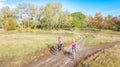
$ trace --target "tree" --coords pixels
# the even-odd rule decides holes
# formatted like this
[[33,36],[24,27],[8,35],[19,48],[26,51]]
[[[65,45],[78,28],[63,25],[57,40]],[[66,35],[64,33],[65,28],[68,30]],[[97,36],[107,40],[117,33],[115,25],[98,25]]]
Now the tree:
[[113,25],[112,24],[112,15],[108,15],[107,18],[108,29],[112,29]]
[[75,27],[81,28],[85,27],[85,15],[83,13],[79,12],[75,12],[70,15],[74,18],[73,19],[72,23],[73,27]]
[[31,20],[29,18],[25,18],[23,19],[22,20],[22,24],[24,28],[26,28],[30,26],[29,21]]
[[117,18],[119,17],[113,17],[112,20],[113,29],[116,30],[120,30],[120,19]]
[[107,17],[104,17],[104,18],[101,24],[102,29],[108,29],[108,26]]
[[89,15],[86,19],[87,23],[87,27],[94,28],[96,27],[95,22],[96,21],[94,17],[90,16]]
[[95,17],[96,21],[95,22],[95,26],[100,29],[102,29],[102,24],[104,21],[103,20],[102,13],[100,12],[96,12]]
[[71,27],[71,25],[73,18],[68,11],[62,11],[60,14],[59,19],[58,28],[60,28],[60,26],[67,27]]
[[2,28],[2,24],[3,25],[7,22],[8,18],[13,17],[13,13],[12,12],[8,6],[4,7],[2,7],[0,14],[0,23]]
[[9,7],[7,5],[5,8],[4,6],[1,10],[1,11],[4,15],[5,18],[12,16],[12,13]]
[[54,29],[55,26],[58,22],[59,17],[62,7],[61,3],[47,3],[45,7],[44,8],[44,18],[46,18],[46,20],[47,28],[52,29]]
[[28,23],[27,27],[32,26],[30,24],[34,23],[35,22],[31,22],[36,19],[36,13],[37,7],[35,5],[31,4],[26,4],[22,3],[24,4],[19,4],[16,9],[17,15],[18,18],[23,20],[24,22],[23,21],[24,29],[26,24],[24,24],[26,20],[27,17],[27,25]]
[[0,28],[2,28],[4,23],[5,23],[5,19],[3,14],[0,12]]
[[5,30],[9,31],[10,30],[15,30],[16,28],[16,24],[17,26],[15,19],[13,18],[8,18],[8,19],[4,26]]

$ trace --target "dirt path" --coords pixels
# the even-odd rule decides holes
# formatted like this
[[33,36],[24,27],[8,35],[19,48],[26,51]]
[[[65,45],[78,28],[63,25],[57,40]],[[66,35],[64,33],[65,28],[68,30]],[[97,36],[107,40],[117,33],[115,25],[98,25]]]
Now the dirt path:
[[86,40],[86,39],[83,35],[82,38],[76,43],[78,43],[77,50],[76,58],[74,59],[72,58],[71,47],[72,46],[69,46],[65,47],[63,51],[60,52],[55,55],[50,55],[43,58],[35,62],[25,66],[26,67],[74,67],[82,60],[83,60],[88,57],[92,55],[97,52],[106,48],[108,48],[115,45],[120,45],[120,42],[108,43],[100,45],[92,46],[85,46]]

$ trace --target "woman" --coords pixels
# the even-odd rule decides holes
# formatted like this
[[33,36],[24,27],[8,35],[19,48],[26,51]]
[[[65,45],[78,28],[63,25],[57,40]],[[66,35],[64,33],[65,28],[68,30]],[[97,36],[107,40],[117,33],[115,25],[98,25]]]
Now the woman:
[[58,49],[60,52],[63,44],[63,42],[61,38],[62,37],[58,37],[57,45],[58,47]]
[[74,39],[71,44],[72,48],[73,57],[75,58],[76,50],[76,46],[77,44]]

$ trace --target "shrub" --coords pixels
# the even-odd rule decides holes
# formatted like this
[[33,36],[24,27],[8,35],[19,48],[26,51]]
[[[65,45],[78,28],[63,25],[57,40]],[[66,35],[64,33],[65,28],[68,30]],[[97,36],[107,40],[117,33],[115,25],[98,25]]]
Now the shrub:
[[16,28],[16,23],[14,19],[12,18],[8,18],[8,19],[4,26],[5,30],[9,31],[10,30],[15,30]]

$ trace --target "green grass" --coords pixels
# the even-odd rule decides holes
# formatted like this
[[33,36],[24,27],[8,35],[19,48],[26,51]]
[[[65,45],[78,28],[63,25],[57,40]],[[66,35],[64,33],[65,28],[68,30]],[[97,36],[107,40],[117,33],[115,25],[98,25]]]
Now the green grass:
[[81,61],[83,62],[79,64],[78,67],[84,67],[82,66],[86,65],[90,67],[119,67],[120,57],[120,46],[116,46],[108,49],[102,50],[104,51],[99,52],[96,54],[88,58],[87,60],[83,61]]
[[[58,36],[60,35],[64,41],[64,44],[69,43],[71,42],[74,37],[75,39],[79,37],[77,36],[71,36],[71,34],[66,33],[62,35],[60,34],[48,34],[32,33],[8,33],[10,34],[6,33],[2,33],[1,35],[0,33],[0,67],[4,66],[5,65],[9,65],[7,66],[12,67],[16,64],[18,64],[22,62],[23,63],[27,63],[24,58],[24,56],[29,55],[27,54],[31,54],[31,55],[38,51],[45,51],[43,50],[49,47],[47,46],[51,46],[56,45],[57,39]],[[34,60],[34,57],[33,58]]]
[[83,28],[83,30],[77,28],[75,29],[74,30],[74,31],[82,33],[90,33],[103,34],[109,34],[116,35],[120,35],[120,31],[107,30],[100,29],[102,30],[97,29],[87,28]]
[[117,40],[110,39],[98,38],[92,38],[94,39],[90,39],[87,41],[87,45],[99,45],[103,43],[112,42],[116,41]]
[[[27,63],[29,62],[25,60],[27,59],[31,59],[31,60],[37,57],[33,55],[36,53],[37,52],[41,52],[41,56],[42,54],[43,56],[42,52],[44,52],[44,50],[50,46],[56,45],[56,41],[58,36],[62,36],[62,39],[64,40],[64,44],[68,44],[69,43],[74,39],[72,38],[77,39],[78,37],[78,35],[71,36],[72,33],[68,31],[62,31],[64,30],[56,31],[44,31],[40,30],[32,33],[28,32],[24,33],[24,32],[19,33],[15,31],[5,32],[4,31],[0,32],[0,67],[4,67],[2,66],[6,65],[6,67],[16,67],[18,66],[14,66],[14,65],[22,63]],[[87,38],[87,44],[90,45],[96,45],[100,43],[111,42],[116,41],[116,39],[105,38],[107,39],[97,37],[97,39],[94,35],[94,33],[88,33],[90,32],[84,33],[85,32],[79,34],[84,34]],[[27,55],[31,55],[33,56],[29,56],[31,57],[29,58],[24,57],[26,58],[23,57],[26,56]],[[62,35],[61,34],[61,33],[65,33]]]
[[103,43],[111,42],[120,41],[120,38],[119,37],[115,38],[117,37],[114,38],[108,35],[109,36],[107,36],[103,34],[100,34],[98,37],[96,34],[92,33],[87,33],[83,34],[87,37],[87,45],[99,45]]
[[102,31],[98,33],[108,34],[119,35],[120,35],[120,31],[116,31],[108,30],[100,30]]

